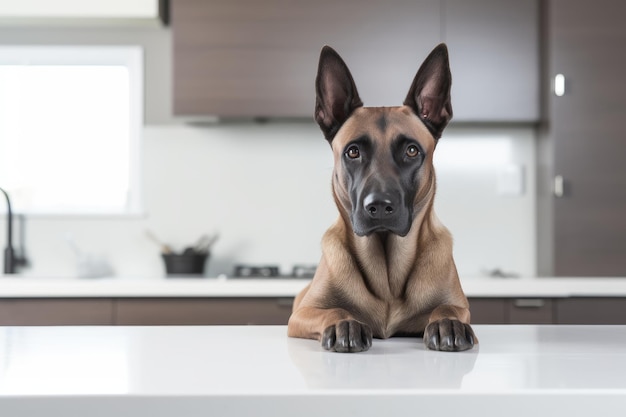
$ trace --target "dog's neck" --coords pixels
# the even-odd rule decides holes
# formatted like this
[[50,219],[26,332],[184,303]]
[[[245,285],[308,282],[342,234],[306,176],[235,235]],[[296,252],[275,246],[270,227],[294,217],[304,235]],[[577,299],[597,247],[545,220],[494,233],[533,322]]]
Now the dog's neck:
[[420,242],[430,241],[439,228],[439,222],[434,214],[432,200],[431,198],[427,205],[418,212],[407,235],[403,237],[392,233],[384,232],[361,237],[353,234],[354,255],[358,261],[364,279],[368,281],[368,287],[381,298],[401,296],[408,276],[417,266],[421,251]]

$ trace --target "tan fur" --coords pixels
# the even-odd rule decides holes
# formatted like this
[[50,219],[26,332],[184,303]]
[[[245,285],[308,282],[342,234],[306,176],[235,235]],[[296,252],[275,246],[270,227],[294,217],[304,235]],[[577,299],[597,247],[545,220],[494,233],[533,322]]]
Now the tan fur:
[[[387,338],[397,334],[421,335],[428,323],[447,318],[469,323],[470,317],[468,302],[461,288],[452,254],[452,239],[450,234],[437,218],[433,209],[436,182],[432,159],[437,141],[411,109],[406,106],[374,108],[359,107],[340,129],[332,142],[335,164],[332,182],[334,197],[340,213],[338,220],[326,232],[322,241],[322,257],[313,280],[295,299],[293,313],[289,321],[288,334],[293,337],[320,339],[325,329],[341,320],[356,320],[371,326],[374,338]],[[353,233],[349,219],[350,205],[349,195],[343,180],[341,158],[346,143],[361,134],[367,134],[383,147],[401,133],[417,139],[425,152],[426,159],[420,172],[420,188],[415,199],[416,214],[408,235],[404,237],[393,234],[376,234],[360,237]],[[382,132],[375,122],[384,114],[388,121],[388,127]]]

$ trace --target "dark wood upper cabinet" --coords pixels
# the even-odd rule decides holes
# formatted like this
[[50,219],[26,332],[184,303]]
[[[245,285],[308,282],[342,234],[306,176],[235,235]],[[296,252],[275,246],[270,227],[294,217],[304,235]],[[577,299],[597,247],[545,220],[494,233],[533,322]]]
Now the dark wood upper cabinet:
[[547,140],[551,147],[545,154],[551,155],[549,176],[562,178],[559,196],[552,196],[552,242],[554,274],[558,276],[626,276],[626,163],[626,130],[623,125],[626,114],[626,47],[626,27],[623,20],[626,15],[626,3],[618,0],[552,0],[547,3],[547,17],[548,65],[546,78],[552,81],[557,74],[563,74],[566,89],[561,97],[551,91],[547,92]]
[[174,80],[174,113],[179,116],[266,117],[312,117],[315,97],[314,83],[320,48],[327,43],[337,50],[351,70],[365,106],[389,106],[401,104],[422,61],[440,41],[449,43],[453,78],[454,121],[536,121],[538,117],[538,53],[537,36],[538,18],[536,1],[496,0],[321,0],[314,2],[278,0],[171,0],[171,18],[173,34]]
[[337,50],[350,68],[365,105],[397,105],[401,104],[422,61],[439,40],[440,24],[438,0],[409,0],[388,2],[355,0],[319,0],[314,2],[277,0],[173,0],[171,4],[174,53],[174,114],[179,115],[217,115],[227,117],[312,117],[315,99],[314,83],[320,50],[326,43]]

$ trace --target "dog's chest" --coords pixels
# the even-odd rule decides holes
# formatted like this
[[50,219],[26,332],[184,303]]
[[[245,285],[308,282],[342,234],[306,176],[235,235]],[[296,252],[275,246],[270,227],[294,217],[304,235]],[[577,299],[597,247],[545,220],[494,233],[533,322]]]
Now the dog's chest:
[[386,322],[385,331],[385,337],[389,337],[396,333],[403,322],[407,321],[407,311],[405,305],[394,303],[389,306],[388,314]]
[[384,307],[379,309],[379,316],[369,322],[373,325],[374,337],[383,338],[388,338],[399,333],[418,333],[422,331],[428,314],[423,313],[418,309],[412,308],[404,302],[398,301],[385,303]]
[[[377,337],[383,338],[387,338],[397,334],[417,334],[423,332],[424,328],[427,324],[428,316],[440,300],[436,289],[428,285],[413,282],[407,286],[407,291],[400,297],[396,297],[390,296],[376,299],[374,303],[370,304],[370,309],[364,306],[360,306],[365,310],[370,312],[370,322]],[[373,305],[377,306],[372,309]]]

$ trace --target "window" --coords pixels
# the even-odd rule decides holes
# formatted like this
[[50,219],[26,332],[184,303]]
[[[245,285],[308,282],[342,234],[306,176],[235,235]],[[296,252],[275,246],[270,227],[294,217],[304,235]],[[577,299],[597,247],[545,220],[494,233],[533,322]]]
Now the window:
[[142,52],[139,46],[91,46],[87,47],[53,46],[20,46],[10,47],[2,46],[0,50],[0,186],[9,192],[16,211],[33,214],[128,214],[140,212],[139,181],[139,155],[140,133],[143,119]]

